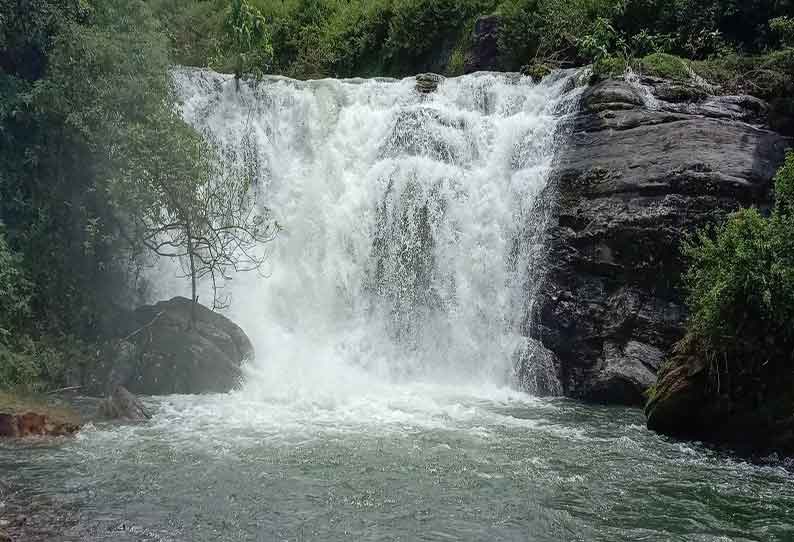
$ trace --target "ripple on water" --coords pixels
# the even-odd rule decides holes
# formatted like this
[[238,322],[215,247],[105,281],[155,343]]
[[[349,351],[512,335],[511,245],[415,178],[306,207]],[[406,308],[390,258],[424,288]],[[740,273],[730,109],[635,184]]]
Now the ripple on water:
[[774,465],[759,466],[732,459],[695,444],[684,445],[655,436],[639,425],[640,411],[583,406],[560,400],[546,401],[495,391],[495,397],[469,396],[424,386],[327,405],[256,401],[244,395],[191,397],[173,396],[147,402],[157,411],[150,423],[114,427],[99,425],[85,429],[73,441],[0,447],[0,460],[26,500],[45,499],[47,509],[74,511],[62,540],[157,540],[384,539],[438,539],[442,534],[461,540],[709,540],[785,541],[793,538],[794,480],[786,470]]

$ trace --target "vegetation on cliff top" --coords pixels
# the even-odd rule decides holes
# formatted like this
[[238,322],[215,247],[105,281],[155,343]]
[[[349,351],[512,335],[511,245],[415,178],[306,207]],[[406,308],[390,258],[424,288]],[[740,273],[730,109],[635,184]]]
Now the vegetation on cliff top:
[[[607,56],[642,56],[660,51],[687,58],[701,59],[735,53],[756,54],[791,43],[791,18],[794,14],[794,3],[789,0],[754,0],[748,3],[731,0],[282,0],[247,0],[248,9],[260,14],[268,29],[267,51],[272,47],[273,59],[266,64],[269,71],[300,78],[385,75],[400,76],[428,70],[455,74],[462,66],[460,44],[468,41],[478,16],[498,15],[501,68],[516,69],[537,59],[559,65],[582,65]],[[177,63],[223,69],[229,61],[217,53],[226,38],[227,0],[158,0],[152,4],[168,30]]]

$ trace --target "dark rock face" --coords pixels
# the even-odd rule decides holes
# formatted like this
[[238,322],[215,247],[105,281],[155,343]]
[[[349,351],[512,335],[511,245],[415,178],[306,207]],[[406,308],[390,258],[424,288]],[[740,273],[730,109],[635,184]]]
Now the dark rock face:
[[151,395],[182,393],[228,392],[240,383],[242,363],[253,356],[253,348],[249,339],[239,327],[227,318],[201,305],[196,305],[196,322],[191,326],[191,300],[181,297],[176,297],[168,301],[141,307],[134,311],[122,325],[123,337],[113,343],[112,352],[107,357],[113,360],[108,380],[112,386],[121,385],[136,394]]
[[501,22],[500,17],[493,15],[480,17],[477,19],[472,37],[471,45],[465,56],[464,63],[464,73],[468,74],[478,71],[492,71],[499,70],[501,66],[498,43],[498,35]]
[[574,120],[569,144],[561,155],[549,188],[557,199],[557,224],[550,229],[546,276],[530,333],[559,358],[565,395],[592,401],[638,405],[644,403],[644,392],[655,382],[657,370],[674,343],[682,338],[686,316],[680,279],[684,266],[679,248],[687,233],[724,219],[728,213],[743,205],[769,205],[771,181],[784,156],[787,139],[764,128],[766,104],[750,97],[710,97],[701,90],[657,80],[643,80],[644,87],[619,80],[608,80],[590,87],[583,97],[581,110]]

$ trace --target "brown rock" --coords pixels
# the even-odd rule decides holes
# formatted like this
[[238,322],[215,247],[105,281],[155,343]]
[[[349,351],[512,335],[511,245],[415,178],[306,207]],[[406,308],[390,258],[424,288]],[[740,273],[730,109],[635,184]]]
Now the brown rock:
[[4,413],[0,415],[0,437],[14,437],[18,436],[18,428],[16,416],[13,414]]
[[80,421],[78,415],[70,409],[44,401],[21,397],[0,392],[0,437],[6,437],[15,438],[33,436],[64,436],[73,434],[80,429]]
[[139,399],[122,386],[116,386],[113,391],[103,402],[99,408],[99,412],[102,417],[113,419],[119,419],[136,421],[150,419],[151,415]]

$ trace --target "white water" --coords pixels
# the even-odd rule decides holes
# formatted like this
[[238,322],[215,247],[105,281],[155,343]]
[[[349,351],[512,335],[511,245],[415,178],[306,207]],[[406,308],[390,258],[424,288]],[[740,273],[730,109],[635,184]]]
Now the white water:
[[539,84],[507,74],[480,74],[445,80],[436,92],[424,97],[414,90],[415,80],[327,80],[304,82],[269,77],[256,85],[242,84],[238,90],[232,77],[206,71],[186,70],[175,74],[186,120],[244,158],[255,171],[257,196],[285,229],[271,246],[265,278],[254,273],[238,275],[225,289],[231,296],[230,315],[253,340],[258,357],[247,366],[243,396],[285,402],[329,403],[391,397],[420,386],[500,396],[515,385],[515,362],[526,341],[519,330],[531,304],[529,280],[542,252],[536,238],[547,217],[533,208],[546,183],[560,139],[560,120],[576,105],[575,73],[557,73]]

